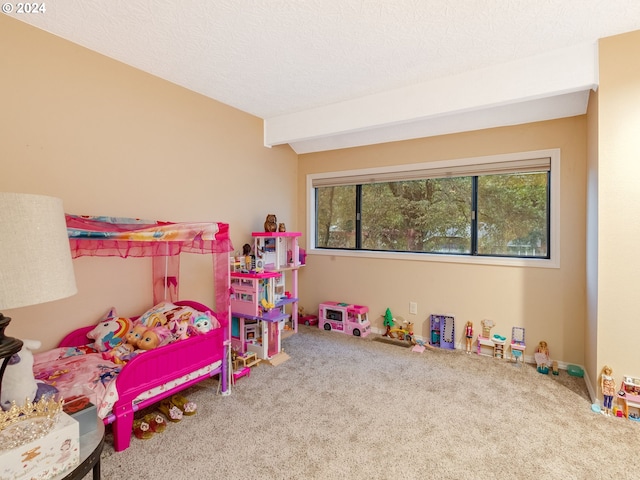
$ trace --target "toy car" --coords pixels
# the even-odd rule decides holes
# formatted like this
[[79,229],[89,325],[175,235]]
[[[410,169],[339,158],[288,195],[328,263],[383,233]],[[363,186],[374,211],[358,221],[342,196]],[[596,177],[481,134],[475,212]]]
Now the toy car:
[[303,315],[298,318],[298,324],[303,324],[309,326],[316,326],[318,323],[318,319],[317,315]]

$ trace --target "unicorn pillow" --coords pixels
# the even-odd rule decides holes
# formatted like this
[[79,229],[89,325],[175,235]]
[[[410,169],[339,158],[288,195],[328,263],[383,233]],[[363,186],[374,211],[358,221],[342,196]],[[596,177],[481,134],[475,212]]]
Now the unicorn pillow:
[[124,341],[126,335],[132,327],[132,321],[124,317],[113,317],[104,320],[95,326],[87,335],[88,338],[94,340],[94,348],[100,352],[108,351],[115,347]]

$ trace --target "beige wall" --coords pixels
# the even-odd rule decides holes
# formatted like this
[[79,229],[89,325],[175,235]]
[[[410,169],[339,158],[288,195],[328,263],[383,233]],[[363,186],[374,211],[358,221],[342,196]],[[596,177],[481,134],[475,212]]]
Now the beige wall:
[[[221,221],[230,223],[235,248],[250,240],[250,231],[262,230],[265,214],[272,212],[293,231],[296,224],[296,154],[287,146],[270,149],[263,146],[262,120],[142,72],[31,27],[4,15],[0,15],[0,191],[28,192],[61,197],[68,213],[135,217],[174,221]],[[14,318],[6,333],[23,338],[37,338],[50,347],[74,327],[94,321],[113,304],[122,316],[138,313],[152,302],[149,259],[83,258],[74,260],[79,293],[73,297],[39,306],[2,312]],[[181,296],[212,304],[211,260],[207,256],[183,255]]]
[[640,236],[640,222],[637,217],[640,209],[640,95],[640,31],[603,39],[599,42],[600,62],[600,83],[598,95],[598,203],[597,332],[597,352],[594,364],[598,374],[605,364],[612,366],[615,378],[620,382],[623,375],[640,376],[640,357],[638,353],[640,298],[638,291],[640,284],[640,266],[638,243]]
[[[483,318],[492,319],[496,325],[492,332],[510,337],[512,326],[526,327],[527,356],[532,356],[536,345],[541,340],[548,341],[553,358],[567,363],[584,364],[585,273],[586,115],[559,120],[336,151],[300,155],[298,189],[304,193],[306,175],[312,173],[461,158],[554,148],[561,148],[561,269],[507,267],[448,263],[308,255],[306,267],[301,272],[301,303],[307,310],[315,310],[320,301],[333,300],[364,304],[370,307],[375,328],[382,329],[382,315],[388,306],[395,316],[414,321],[416,334],[428,338],[427,317],[434,312],[455,314],[458,342],[462,341],[462,325],[470,319],[478,332]],[[409,301],[418,302],[418,316],[408,315]],[[298,208],[299,219],[306,218],[305,205],[300,201]]]

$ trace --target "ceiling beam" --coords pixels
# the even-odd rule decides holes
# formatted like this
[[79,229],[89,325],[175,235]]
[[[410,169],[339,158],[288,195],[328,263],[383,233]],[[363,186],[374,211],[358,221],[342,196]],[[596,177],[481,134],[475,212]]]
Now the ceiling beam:
[[266,146],[289,144],[299,153],[303,153],[408,139],[572,116],[585,113],[589,90],[598,88],[597,44],[589,43],[447,77],[316,108],[264,119],[264,141]]

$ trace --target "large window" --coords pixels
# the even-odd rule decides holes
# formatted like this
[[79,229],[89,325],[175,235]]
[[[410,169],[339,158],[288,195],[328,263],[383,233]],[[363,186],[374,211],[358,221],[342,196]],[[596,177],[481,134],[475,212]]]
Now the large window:
[[368,170],[312,175],[309,184],[311,191],[311,230],[314,234],[312,247],[318,251],[326,250],[352,252],[393,252],[471,257],[533,259],[551,259],[552,249],[551,239],[554,211],[551,204],[557,200],[552,193],[552,179],[559,164],[559,153],[554,151],[548,156],[537,156],[542,152],[451,162],[441,162],[387,170]]

